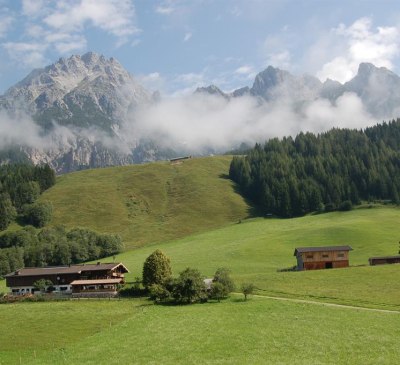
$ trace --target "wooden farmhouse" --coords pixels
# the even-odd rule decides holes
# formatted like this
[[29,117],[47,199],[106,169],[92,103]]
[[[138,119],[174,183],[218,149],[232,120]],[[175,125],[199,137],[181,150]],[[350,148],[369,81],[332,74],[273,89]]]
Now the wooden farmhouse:
[[10,289],[11,294],[16,295],[34,294],[35,290],[34,283],[41,279],[47,280],[53,284],[46,289],[56,293],[70,295],[74,297],[104,297],[115,296],[119,285],[124,283],[124,274],[130,271],[121,263],[98,263],[96,264],[81,264],[65,266],[36,268],[23,268],[16,271],[5,276],[6,280],[6,284]]
[[336,268],[341,268],[349,266],[349,252],[353,249],[349,246],[326,246],[324,247],[300,247],[295,249],[294,254],[297,259],[297,270],[312,270]]

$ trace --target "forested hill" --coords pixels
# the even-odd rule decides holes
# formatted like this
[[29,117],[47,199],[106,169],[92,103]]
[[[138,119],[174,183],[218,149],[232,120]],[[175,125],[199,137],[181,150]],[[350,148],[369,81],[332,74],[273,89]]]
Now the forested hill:
[[272,214],[284,217],[300,216],[313,211],[322,210],[349,209],[352,204],[359,204],[361,200],[390,200],[397,204],[399,203],[400,180],[400,119],[394,121],[377,125],[363,130],[333,129],[323,134],[301,133],[295,138],[271,139],[262,146],[258,144],[244,157],[234,157],[230,166],[230,178],[236,182],[244,195],[259,206],[265,214]]

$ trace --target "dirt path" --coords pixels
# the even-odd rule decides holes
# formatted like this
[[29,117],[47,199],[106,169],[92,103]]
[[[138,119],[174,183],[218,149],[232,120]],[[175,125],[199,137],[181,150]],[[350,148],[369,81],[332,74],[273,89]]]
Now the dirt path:
[[395,310],[391,310],[372,308],[361,307],[342,304],[338,304],[327,302],[323,302],[301,299],[279,297],[263,295],[253,294],[252,297],[255,297],[276,300],[281,301],[285,301],[297,303],[303,303],[317,305],[332,307],[352,309],[360,310],[365,311],[369,311],[381,313],[391,313],[400,314],[400,311]]

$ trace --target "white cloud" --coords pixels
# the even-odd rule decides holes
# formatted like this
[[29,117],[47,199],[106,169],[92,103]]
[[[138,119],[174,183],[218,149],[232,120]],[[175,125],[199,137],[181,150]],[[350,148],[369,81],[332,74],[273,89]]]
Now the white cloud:
[[[56,1],[42,0],[23,0],[21,16],[25,16],[24,42],[5,42],[2,45],[12,59],[20,57],[24,66],[43,66],[43,62],[46,58],[46,52],[53,50],[62,55],[85,50],[87,43],[85,32],[90,28],[97,28],[115,37],[116,41],[115,47],[119,47],[129,41],[141,31],[136,27],[135,10],[132,0],[60,0]],[[0,37],[8,28],[13,19],[5,18],[0,23]]]
[[152,138],[167,147],[188,149],[193,153],[207,153],[211,147],[216,151],[225,151],[244,142],[252,144],[256,142],[262,142],[271,137],[295,136],[301,131],[321,132],[336,127],[361,128],[374,123],[374,119],[366,112],[360,99],[354,94],[344,94],[334,104],[325,99],[313,101],[297,107],[296,113],[293,103],[288,100],[281,100],[260,105],[255,98],[245,97],[228,100],[205,94],[191,94],[183,96],[164,99],[160,102],[146,107],[138,111],[134,118],[136,122],[123,127],[123,133],[128,139],[136,137]]
[[0,38],[4,38],[11,27],[11,26],[14,22],[14,17],[10,15],[0,15]]
[[319,47],[322,43],[326,48],[324,53],[320,52],[320,56],[323,56],[325,60],[316,75],[322,80],[329,78],[342,82],[347,81],[356,74],[358,67],[361,62],[369,62],[378,67],[382,67],[393,68],[393,62],[400,52],[400,29],[397,27],[378,27],[374,28],[370,18],[360,18],[351,25],[347,27],[343,24],[331,30],[330,34],[326,36],[324,40],[319,40]]
[[46,8],[46,7],[43,0],[23,0],[22,3],[22,10],[23,14],[29,17],[35,17],[43,14],[43,12]]
[[247,75],[254,72],[253,67],[248,65],[245,65],[238,68],[234,71],[234,73],[242,75]]
[[152,72],[152,73],[145,75],[138,75],[137,78],[140,84],[144,86],[146,89],[153,90],[157,90],[159,91],[164,89],[165,83],[165,79],[161,76],[159,72]]
[[44,19],[44,23],[55,29],[74,31],[81,30],[87,23],[106,31],[115,36],[120,37],[129,36],[138,33],[139,29],[134,24],[135,11],[132,2],[128,0],[82,0],[72,5],[70,1],[62,0],[64,1],[58,1],[56,9]]
[[183,41],[186,42],[192,38],[192,34],[191,32],[187,32],[184,37]]
[[289,42],[290,35],[284,32],[278,35],[268,36],[264,41],[261,47],[261,52],[265,60],[265,65],[270,65],[275,67],[279,67],[285,69],[291,69],[292,67],[291,63],[290,40]]
[[41,67],[45,63],[45,59],[44,54],[48,46],[44,43],[34,43],[12,42],[6,42],[8,43],[3,43],[3,47],[8,53],[12,60],[16,61],[21,65],[32,68]]

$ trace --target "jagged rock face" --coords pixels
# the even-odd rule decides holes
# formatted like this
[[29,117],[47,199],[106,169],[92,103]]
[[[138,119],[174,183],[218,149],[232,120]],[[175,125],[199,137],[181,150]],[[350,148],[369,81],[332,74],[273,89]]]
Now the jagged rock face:
[[[61,58],[55,63],[42,69],[34,70],[24,79],[8,90],[0,99],[0,108],[16,115],[22,110],[29,115],[42,127],[43,133],[52,141],[42,148],[21,146],[17,153],[23,155],[36,164],[41,163],[49,163],[59,174],[80,169],[137,163],[164,157],[163,152],[151,146],[148,151],[136,144],[128,146],[119,135],[120,128],[135,108],[151,103],[160,98],[158,93],[150,94],[113,58],[107,59],[103,56],[90,52],[80,56],[74,55],[67,59]],[[66,127],[68,138],[62,138],[54,132],[55,124]],[[12,161],[13,152],[9,150],[0,154],[7,157],[4,161]],[[99,138],[92,138],[90,133],[94,128]],[[113,143],[104,144],[105,137]],[[117,144],[124,145],[122,150]]]
[[32,71],[27,77],[7,91],[2,98],[2,104],[9,109],[19,109],[24,108],[29,114],[34,115],[39,124],[45,127],[49,127],[53,121],[61,125],[73,125],[83,127],[94,125],[110,132],[114,124],[120,124],[131,110],[140,105],[151,102],[152,96],[113,58],[107,60],[103,56],[89,52],[82,56],[73,56],[67,59],[62,58],[56,63],[45,68]]
[[316,98],[323,84],[317,78],[307,75],[299,77],[293,76],[289,72],[270,66],[268,68],[257,75],[250,91],[251,95],[262,98],[267,101],[288,98],[297,101],[306,101]]
[[228,100],[230,99],[230,96],[222,91],[218,87],[214,85],[211,85],[207,87],[200,87],[195,90],[195,94],[204,94],[215,95],[220,96]]

